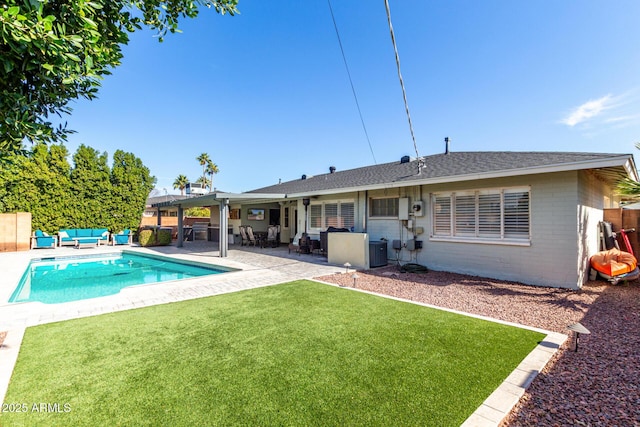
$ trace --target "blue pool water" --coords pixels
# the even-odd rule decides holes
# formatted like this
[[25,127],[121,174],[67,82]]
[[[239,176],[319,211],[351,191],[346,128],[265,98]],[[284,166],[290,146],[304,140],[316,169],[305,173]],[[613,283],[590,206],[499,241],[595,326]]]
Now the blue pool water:
[[32,260],[8,302],[23,302],[38,301],[43,303],[52,304],[86,299],[116,294],[124,287],[184,279],[222,273],[230,271],[221,267],[207,267],[163,257],[154,257],[128,253],[75,257],[61,257],[48,259]]

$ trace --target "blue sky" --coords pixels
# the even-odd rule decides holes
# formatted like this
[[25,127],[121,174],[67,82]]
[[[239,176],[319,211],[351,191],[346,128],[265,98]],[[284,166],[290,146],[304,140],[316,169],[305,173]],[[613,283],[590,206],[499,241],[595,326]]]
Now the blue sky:
[[[404,155],[416,156],[404,105],[383,1],[345,0],[331,3],[368,136],[367,140],[355,102],[326,0],[267,2],[256,0],[239,0],[240,15],[230,18],[205,9],[197,19],[182,22],[182,34],[169,35],[160,44],[150,31],[135,33],[124,50],[123,64],[105,78],[97,100],[73,102],[74,113],[65,119],[76,132],[66,144],[72,153],[82,143],[112,155],[117,148],[136,153],[156,177],[160,193],[179,193],[171,185],[180,173],[195,181],[202,173],[196,157],[206,151],[220,169],[213,183],[221,191],[241,192],[309,175],[327,173],[330,165],[342,170],[399,160]],[[640,3],[636,0],[595,1],[425,0],[390,0],[391,15],[419,155],[443,153],[445,136],[451,139],[451,151],[573,151],[635,153],[640,137],[640,24]]]

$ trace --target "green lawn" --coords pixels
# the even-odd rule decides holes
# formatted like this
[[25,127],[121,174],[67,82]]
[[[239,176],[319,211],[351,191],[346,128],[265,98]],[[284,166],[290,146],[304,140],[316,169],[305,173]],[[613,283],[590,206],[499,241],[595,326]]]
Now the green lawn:
[[462,423],[542,339],[543,334],[308,281],[296,282],[196,300],[139,309],[28,328],[4,404],[23,403],[27,413],[1,413],[0,425],[166,426],[231,425],[271,426],[414,425],[454,426]]

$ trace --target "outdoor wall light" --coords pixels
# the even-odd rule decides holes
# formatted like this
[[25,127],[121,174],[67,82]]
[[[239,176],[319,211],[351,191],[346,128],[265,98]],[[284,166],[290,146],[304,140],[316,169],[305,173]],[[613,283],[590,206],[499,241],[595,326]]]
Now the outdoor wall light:
[[308,198],[303,198],[302,202],[303,202],[304,207],[309,206],[310,202],[310,199]]

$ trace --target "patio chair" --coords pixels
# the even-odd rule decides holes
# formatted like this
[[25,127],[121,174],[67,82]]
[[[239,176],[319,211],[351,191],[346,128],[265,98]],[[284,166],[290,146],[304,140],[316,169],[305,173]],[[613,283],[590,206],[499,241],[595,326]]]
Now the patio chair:
[[302,237],[302,233],[298,232],[294,237],[291,243],[290,242],[288,246],[289,252],[290,254],[293,249],[296,253],[300,253],[299,252],[300,245],[299,247],[300,238]]
[[31,249],[48,248],[55,248],[57,245],[57,241],[55,236],[51,236],[44,232],[38,229],[34,233],[31,239]]
[[278,232],[278,227],[274,225],[275,226],[269,226],[267,232],[267,244],[272,247],[274,248],[278,246],[278,240],[277,242]]
[[130,245],[132,242],[132,235],[129,229],[124,229],[124,230],[116,234],[112,234],[112,245]]
[[253,232],[253,230],[251,226],[246,226],[246,232],[248,239],[248,244],[251,245],[256,246],[258,242]]
[[244,226],[239,226],[240,233],[242,241],[241,242],[241,246],[244,246],[249,244],[249,239],[246,231],[246,227]]

